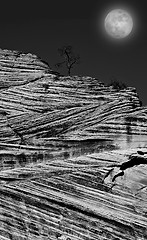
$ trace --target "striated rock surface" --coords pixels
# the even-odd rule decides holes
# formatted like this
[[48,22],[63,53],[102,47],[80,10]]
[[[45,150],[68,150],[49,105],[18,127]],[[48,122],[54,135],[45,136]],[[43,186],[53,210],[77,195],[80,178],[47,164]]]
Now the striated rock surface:
[[[147,199],[146,195],[147,187],[146,175],[147,171],[147,150],[146,146],[147,134],[147,108],[140,106],[139,98],[134,87],[119,91],[105,85],[96,79],[89,77],[64,77],[51,70],[47,64],[43,62],[34,55],[20,53],[16,51],[0,50],[0,239],[5,240],[15,239],[20,240],[111,240],[147,240]],[[116,149],[116,142],[121,142],[126,136],[129,143],[129,138],[137,139],[134,150],[130,144],[128,149]],[[129,155],[138,151],[145,153],[141,157],[143,164],[130,165],[128,161]],[[84,149],[76,156],[75,151],[84,143]],[[137,147],[140,138],[143,142],[144,148]],[[124,175],[119,175],[119,170],[124,170]],[[127,166],[125,170],[121,166]]]
[[[146,199],[147,183],[146,178],[147,168],[146,164],[136,167],[128,168],[125,172],[124,176],[116,179],[115,183],[112,182],[112,178],[117,171],[120,164],[127,162],[128,156],[138,149],[132,149],[127,151],[119,150],[103,152],[66,159],[59,159],[37,162],[33,164],[29,163],[22,166],[17,163],[17,167],[9,169],[8,166],[3,168],[0,173],[0,218],[1,222],[0,229],[0,233],[1,239],[20,239],[55,240],[59,239],[72,240],[94,240],[103,239],[136,240],[140,239],[145,240],[147,237],[147,231],[146,227],[147,223],[147,203]],[[114,170],[108,175],[113,166]],[[147,149],[141,149],[143,152]],[[147,160],[147,154],[144,158]],[[5,162],[8,161],[5,157]]]
[[43,73],[47,72],[49,71],[49,67],[47,63],[45,63],[42,61],[35,55],[29,53],[27,54],[22,53],[17,51],[3,50],[0,49],[0,89],[13,86],[20,85],[27,83],[36,79],[43,75]]
[[4,142],[20,142],[21,136],[29,142],[34,138],[53,138],[73,140],[82,140],[94,138],[97,139],[104,139],[111,138],[117,134],[147,134],[146,128],[147,126],[147,107],[140,107],[140,102],[135,89],[130,87],[124,90],[118,91],[111,87],[107,87],[96,79],[89,77],[64,77],[52,71],[47,64],[43,62],[34,55],[20,53],[16,51],[0,50],[0,134],[0,140]]

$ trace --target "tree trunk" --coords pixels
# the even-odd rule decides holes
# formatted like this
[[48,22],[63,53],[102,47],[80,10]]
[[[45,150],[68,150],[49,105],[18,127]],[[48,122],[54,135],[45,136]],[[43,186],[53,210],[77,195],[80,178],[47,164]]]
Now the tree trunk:
[[68,67],[68,75],[71,76],[71,67]]

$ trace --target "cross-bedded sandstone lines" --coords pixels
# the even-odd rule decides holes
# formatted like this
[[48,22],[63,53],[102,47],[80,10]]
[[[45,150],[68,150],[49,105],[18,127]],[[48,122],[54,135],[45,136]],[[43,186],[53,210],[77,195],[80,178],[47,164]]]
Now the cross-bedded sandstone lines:
[[[143,194],[141,199],[135,195],[142,185],[140,180],[145,176],[147,170],[139,165],[136,168],[132,167],[125,170],[126,179],[116,178],[117,184],[111,190],[111,184],[113,176],[109,179],[110,175],[103,181],[104,177],[112,166],[122,165],[135,150],[117,150],[90,154],[73,158],[49,160],[25,165],[24,167],[20,166],[12,169],[3,169],[0,174],[0,177],[13,179],[17,177],[18,181],[0,181],[1,220],[4,223],[0,229],[1,236],[5,239],[17,238],[22,237],[29,240],[42,238],[46,239],[70,238],[73,240],[77,239],[81,240],[94,239],[113,239],[118,238],[122,240],[131,239],[135,240],[141,238],[146,240],[146,225],[147,223],[145,214],[146,210],[146,194]],[[136,191],[131,189],[136,186]]]

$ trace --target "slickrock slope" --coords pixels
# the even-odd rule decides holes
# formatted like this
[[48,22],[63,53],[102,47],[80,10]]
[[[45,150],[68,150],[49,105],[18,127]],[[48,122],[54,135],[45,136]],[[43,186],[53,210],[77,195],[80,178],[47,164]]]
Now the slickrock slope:
[[47,64],[38,59],[35,55],[29,54],[23,54],[15,51],[1,50],[0,53],[0,135],[0,141],[7,142],[20,142],[25,140],[27,144],[34,138],[38,138],[42,137],[73,140],[92,139],[90,138],[101,139],[111,138],[117,134],[147,134],[146,128],[147,126],[147,109],[140,107],[140,102],[137,94],[135,88],[128,88],[124,90],[118,91],[111,87],[107,87],[96,79],[89,77],[64,77],[52,71]]
[[[104,152],[63,160],[59,159],[40,162],[17,167],[10,169],[4,167],[0,174],[0,233],[1,239],[7,240],[12,239],[35,240],[55,240],[59,239],[72,240],[106,240],[108,239],[131,240],[147,239],[147,200],[146,198],[147,184],[146,178],[147,168],[146,164],[130,168],[125,171],[125,175],[116,179],[115,184],[112,182],[112,178],[118,170],[120,164],[126,162],[129,155],[137,150],[133,149],[128,151],[120,151],[120,150]],[[106,174],[114,167],[113,171],[105,178]],[[141,150],[146,151],[146,149]]]
[[[118,140],[117,136],[134,136],[147,138],[147,107],[140,107],[140,102],[135,89],[131,88],[119,91],[105,85],[96,79],[89,77],[64,77],[51,70],[48,65],[32,54],[24,54],[14,51],[0,50],[0,240],[104,240],[147,240],[147,205],[146,190],[147,183],[146,179],[147,169],[146,163],[147,159],[147,149],[143,148],[123,150],[115,149],[116,145],[111,141],[104,141],[105,151],[100,152],[102,141],[98,140]],[[91,143],[95,141],[99,144],[92,146],[98,148],[98,153],[86,154],[85,150],[79,157],[70,156],[72,145],[79,145],[87,140]],[[138,150],[142,150],[145,154],[141,155],[143,164],[129,165],[128,156]],[[89,143],[85,144],[86,151],[90,147]],[[118,175],[120,170],[124,170],[124,174]],[[126,170],[123,166],[129,166]]]

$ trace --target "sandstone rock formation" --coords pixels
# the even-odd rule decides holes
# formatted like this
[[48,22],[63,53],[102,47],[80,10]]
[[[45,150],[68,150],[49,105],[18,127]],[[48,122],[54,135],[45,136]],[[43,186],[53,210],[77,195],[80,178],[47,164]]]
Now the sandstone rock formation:
[[[147,135],[147,108],[140,106],[139,98],[134,87],[119,91],[105,85],[94,78],[88,77],[64,77],[51,70],[48,65],[32,54],[23,54],[16,51],[0,50],[0,239],[5,240],[15,239],[20,240],[103,240],[111,239],[116,240],[147,240],[147,232],[146,228],[147,222],[147,201],[146,194],[147,188],[146,173],[147,149],[143,148],[123,150],[117,149],[110,150],[110,145],[107,151],[73,157],[68,156],[68,152],[61,157],[62,150],[60,146],[66,142],[70,142],[70,148],[74,142],[80,144],[82,140],[111,140],[118,136],[133,135],[140,136]],[[130,154],[138,152],[144,152],[143,157],[145,164],[129,165],[128,160]],[[116,177],[121,166],[126,166],[123,176]]]
[[147,134],[146,128],[147,126],[147,107],[140,107],[139,98],[135,89],[130,87],[124,90],[118,91],[112,87],[108,87],[94,78],[88,77],[64,77],[51,70],[48,65],[43,62],[34,55],[30,54],[23,54],[15,51],[1,50],[0,53],[0,135],[0,141],[7,142],[20,142],[25,140],[30,142],[34,138],[52,138],[74,140],[91,139],[104,139],[111,138],[117,134]]
[[[145,240],[147,237],[147,231],[146,227],[147,223],[146,212],[147,206],[146,195],[147,187],[146,174],[147,170],[146,165],[141,165],[136,168],[130,168],[125,171],[125,176],[118,178],[114,185],[112,179],[120,164],[126,161],[128,156],[136,150],[132,149],[128,151],[111,151],[68,159],[58,159],[39,162],[32,165],[27,165],[10,169],[5,167],[0,173],[0,217],[1,221],[0,230],[0,239],[8,240],[12,239],[37,240],[55,240],[59,239],[82,240],[106,240],[110,239],[129,240],[136,240],[140,239]],[[106,179],[105,176],[113,165],[114,171]]]

